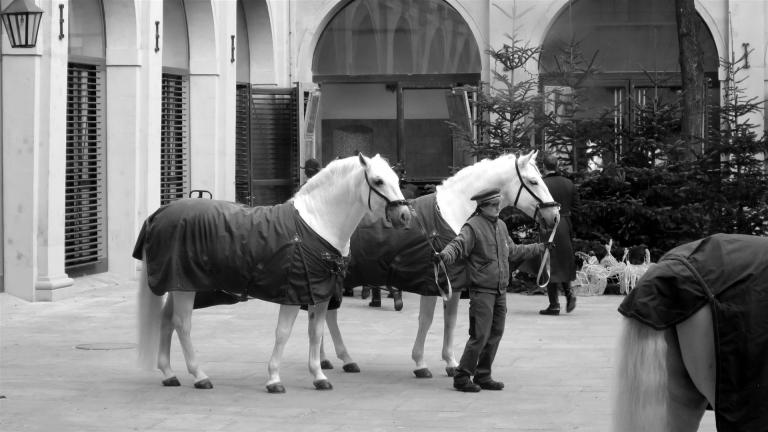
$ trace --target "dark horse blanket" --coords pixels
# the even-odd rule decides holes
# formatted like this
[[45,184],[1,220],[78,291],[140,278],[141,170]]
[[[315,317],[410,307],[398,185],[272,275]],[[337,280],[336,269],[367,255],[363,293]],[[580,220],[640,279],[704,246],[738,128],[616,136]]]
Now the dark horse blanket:
[[718,431],[763,432],[768,430],[768,237],[717,234],[673,249],[663,256],[657,264],[651,266],[620,306],[619,311],[625,316],[636,319],[658,330],[666,329],[685,320],[701,308],[708,305],[713,314],[716,356],[716,420]]
[[140,260],[145,253],[149,287],[157,296],[169,291],[196,291],[204,304],[196,300],[196,307],[207,306],[206,302],[229,303],[234,301],[212,300],[218,292],[230,293],[232,298],[243,300],[252,297],[276,303],[290,305],[314,304],[326,301],[341,288],[346,259],[331,245],[311,229],[302,219],[291,202],[274,206],[249,208],[230,202],[202,199],[182,199],[161,207],[144,221],[134,249],[133,257]]
[[[434,253],[432,247],[439,251],[456,235],[440,214],[434,192],[410,201],[415,213],[409,229],[395,229],[385,220],[381,218],[361,222],[351,239],[351,257],[347,276],[344,281],[345,287],[355,287],[363,284],[395,287],[401,290],[428,296],[440,296],[440,290],[435,280],[431,257]],[[467,285],[467,278],[463,260],[447,267],[453,289],[458,291]],[[440,285],[445,286],[445,276],[440,272]]]

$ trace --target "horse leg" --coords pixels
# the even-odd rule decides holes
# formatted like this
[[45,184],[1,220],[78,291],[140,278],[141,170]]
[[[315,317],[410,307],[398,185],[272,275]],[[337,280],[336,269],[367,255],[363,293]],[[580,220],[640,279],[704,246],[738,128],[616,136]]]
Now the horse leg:
[[420,305],[418,321],[418,328],[416,338],[412,350],[412,358],[416,364],[416,368],[413,372],[417,378],[431,378],[432,375],[424,358],[424,349],[428,331],[433,321],[435,307],[438,298],[434,296],[420,296]]
[[454,345],[454,336],[457,319],[460,295],[457,294],[452,296],[448,301],[444,301],[444,333],[442,353],[442,358],[446,363],[446,372],[449,377],[454,377],[458,363],[454,355],[453,347]]
[[[673,432],[694,432],[698,430],[707,405],[707,399],[698,389],[691,374],[692,370],[685,360],[686,355],[701,354],[701,358],[706,356],[699,348],[692,345],[688,334],[689,329],[685,329],[681,335],[678,330],[677,338],[673,331],[669,330],[664,333],[668,344],[667,357],[668,379],[668,412],[672,415],[668,415],[668,431]],[[709,358],[697,360],[714,362],[713,338],[709,340],[713,349]],[[695,349],[692,353],[686,353],[685,349]],[[712,386],[712,394],[714,397],[714,380]],[[685,345],[681,342],[686,339]],[[707,344],[702,339],[701,343]],[[676,326],[679,330],[681,325]],[[711,320],[709,324],[711,330]]]
[[[360,368],[353,360],[349,354],[347,349],[344,343],[338,323],[338,309],[331,310],[328,310],[326,316],[326,321],[334,346],[336,355],[343,363],[343,371],[354,373],[360,372]],[[324,359],[324,351],[321,343],[321,359]]]
[[171,368],[170,363],[170,352],[174,327],[172,322],[174,306],[174,293],[170,291],[167,295],[167,299],[163,308],[160,328],[159,349],[157,359],[157,366],[164,378],[162,382],[164,386],[180,386],[180,382]]
[[323,372],[320,363],[320,345],[322,341],[327,312],[328,302],[325,302],[314,305],[309,305],[308,310],[308,314],[309,320],[308,324],[309,344],[310,342],[309,351],[308,368],[314,379],[313,383],[316,389],[321,390],[331,390],[332,386]]
[[194,387],[201,389],[211,389],[213,387],[208,377],[199,366],[191,339],[191,320],[194,304],[195,292],[174,291],[170,294],[173,296],[173,309],[171,321],[174,329],[177,334],[183,353],[187,367],[188,372],[195,377]]
[[285,347],[292,331],[293,326],[299,310],[299,306],[289,305],[281,305],[279,312],[278,323],[275,332],[275,344],[268,365],[268,378],[266,386],[269,393],[284,393],[285,389],[281,382],[279,372],[280,364]]
[[682,359],[686,369],[698,391],[704,396],[714,409],[715,405],[715,390],[716,368],[712,312],[709,306],[705,306],[685,321],[676,326]]

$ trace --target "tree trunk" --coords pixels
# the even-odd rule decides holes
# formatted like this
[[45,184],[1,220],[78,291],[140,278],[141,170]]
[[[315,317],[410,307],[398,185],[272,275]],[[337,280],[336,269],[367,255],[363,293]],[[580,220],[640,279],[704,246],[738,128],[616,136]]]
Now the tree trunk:
[[679,48],[679,61],[681,68],[681,74],[683,94],[682,137],[688,141],[692,148],[700,149],[699,145],[705,136],[704,121],[706,109],[705,102],[705,91],[706,87],[700,50],[697,37],[698,29],[697,13],[694,6],[694,0],[675,0]]

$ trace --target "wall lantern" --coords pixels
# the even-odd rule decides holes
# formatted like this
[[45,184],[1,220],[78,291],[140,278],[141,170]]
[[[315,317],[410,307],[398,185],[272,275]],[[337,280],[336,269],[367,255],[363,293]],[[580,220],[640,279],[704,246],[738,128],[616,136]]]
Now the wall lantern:
[[7,8],[0,13],[0,17],[6,29],[12,47],[17,48],[30,48],[35,47],[36,43],[43,10],[36,5],[33,0],[14,0]]

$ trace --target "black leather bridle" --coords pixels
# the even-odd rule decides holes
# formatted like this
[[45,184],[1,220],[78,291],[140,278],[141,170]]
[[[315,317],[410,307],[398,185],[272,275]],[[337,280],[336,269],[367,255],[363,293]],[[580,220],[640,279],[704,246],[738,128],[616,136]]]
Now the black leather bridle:
[[515,163],[516,173],[519,179],[520,187],[515,198],[513,205],[516,208],[523,190],[527,191],[537,202],[537,203],[533,217],[535,221],[541,209],[552,207],[560,207],[560,204],[554,201],[549,202],[545,202],[532,191],[526,184],[523,178],[517,160]]
[[369,187],[368,205],[370,210],[372,211],[371,200],[371,192],[376,194],[386,201],[385,214],[388,221],[389,219],[389,213],[390,209],[401,206],[409,206],[408,201],[404,199],[400,200],[391,200],[375,188],[371,183],[367,174],[367,171],[364,171],[365,179]]

